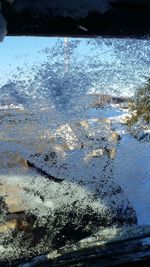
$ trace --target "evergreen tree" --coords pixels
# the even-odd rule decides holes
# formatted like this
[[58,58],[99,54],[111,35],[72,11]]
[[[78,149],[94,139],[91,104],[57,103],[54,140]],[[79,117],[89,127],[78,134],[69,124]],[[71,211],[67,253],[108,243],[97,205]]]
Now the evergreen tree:
[[129,102],[129,110],[130,110],[132,115],[131,118],[128,118],[127,123],[129,124],[127,125],[132,125],[136,123],[140,120],[144,120],[145,122],[150,123],[150,77],[145,84],[145,85],[138,88],[135,94],[133,99]]

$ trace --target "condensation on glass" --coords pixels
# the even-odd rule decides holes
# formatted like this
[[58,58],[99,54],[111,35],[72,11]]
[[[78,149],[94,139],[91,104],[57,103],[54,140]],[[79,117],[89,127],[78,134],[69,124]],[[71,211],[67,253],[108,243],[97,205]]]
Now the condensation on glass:
[[[0,261],[4,265],[24,263],[32,258],[42,254],[46,256],[41,261],[52,259],[69,251],[91,247],[97,240],[101,246],[144,233],[150,234],[150,97],[150,40],[114,39],[28,38],[7,38],[0,45],[0,56],[1,60],[0,73]],[[143,245],[148,246],[150,241],[146,240],[134,243],[134,249]]]

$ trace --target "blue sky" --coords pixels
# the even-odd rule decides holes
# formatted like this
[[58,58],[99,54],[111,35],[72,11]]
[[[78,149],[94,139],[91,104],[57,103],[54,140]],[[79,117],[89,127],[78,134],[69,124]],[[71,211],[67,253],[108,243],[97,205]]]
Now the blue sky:
[[53,46],[56,41],[56,38],[46,38],[40,37],[42,38],[30,37],[6,37],[2,43],[0,43],[0,85],[2,81],[3,80],[7,79],[10,75],[11,74],[15,72],[16,67],[21,67],[26,65],[31,65],[39,60],[41,61],[43,59],[43,55],[39,54],[38,52],[44,48],[47,47]]
[[[4,41],[0,44],[0,85],[1,85],[8,80],[6,79],[13,77],[13,76],[16,72],[16,68],[19,67],[23,68],[25,70],[36,63],[40,63],[42,60],[46,59],[46,53],[38,53],[42,50],[47,47],[49,48],[51,47],[55,47],[55,44],[58,39],[59,38],[41,37],[5,37]],[[91,47],[94,48],[94,46],[88,45],[87,44],[88,39],[77,39],[81,41],[80,44],[76,50],[76,60],[82,56],[89,55],[87,54],[92,52],[90,51]],[[92,49],[93,58],[95,56],[95,52],[98,53],[102,54],[102,60],[106,60],[107,58],[110,62],[112,55],[110,57],[109,49],[105,47],[103,49],[98,51],[98,50],[95,51]],[[70,40],[78,40],[76,39],[71,39],[70,37]],[[59,40],[61,39],[60,37]]]
[[[80,60],[83,59],[81,64],[83,68],[85,63],[85,73],[94,70],[93,66],[95,67],[97,72],[95,78],[93,75],[93,82],[96,78],[94,85],[91,90],[100,90],[101,87],[106,88],[119,88],[121,85],[121,89],[129,91],[131,87],[139,85],[143,81],[142,74],[149,76],[150,74],[150,67],[141,61],[139,66],[138,59],[139,50],[143,52],[142,59],[149,58],[149,41],[143,41],[142,43],[138,41],[135,47],[132,43],[132,39],[129,43],[127,39],[128,48],[136,47],[135,48],[130,55],[126,46],[126,39],[119,40],[119,46],[116,55],[114,51],[114,44],[117,40],[107,39],[112,43],[110,46],[103,43],[103,39],[101,37],[97,46],[94,39],[81,39],[69,38],[69,42],[79,40],[79,44],[75,50],[73,55],[69,56],[69,65],[73,66],[75,62],[79,70],[80,66]],[[16,74],[20,78],[26,79],[26,77],[32,78],[33,74],[33,71],[30,72],[30,67],[39,65],[42,61],[47,60],[50,64],[54,57],[53,51],[50,53],[40,52],[45,48],[56,48],[55,51],[59,62],[60,55],[65,58],[65,55],[63,54],[64,44],[65,43],[60,43],[60,48],[56,46],[57,40],[61,40],[64,42],[64,38],[52,37],[5,37],[4,41],[0,45],[0,86],[4,85],[9,79],[14,80]],[[101,73],[100,65],[105,66]],[[107,72],[107,64],[104,63],[108,63],[109,67]],[[121,62],[119,58],[119,54],[121,59]],[[89,65],[89,70],[87,67]],[[62,66],[64,68],[63,63]]]
[[[37,52],[45,47],[47,47],[51,46],[55,43],[56,39],[57,38],[49,38],[37,37],[39,38],[33,37],[6,37],[2,43],[0,45],[0,54],[1,62],[3,63],[3,67],[7,66],[10,64],[17,64],[21,62],[22,62],[22,58],[21,61],[19,60],[23,55],[28,56],[32,55],[32,59],[35,60],[37,55]],[[30,56],[30,60],[31,60],[31,57]]]

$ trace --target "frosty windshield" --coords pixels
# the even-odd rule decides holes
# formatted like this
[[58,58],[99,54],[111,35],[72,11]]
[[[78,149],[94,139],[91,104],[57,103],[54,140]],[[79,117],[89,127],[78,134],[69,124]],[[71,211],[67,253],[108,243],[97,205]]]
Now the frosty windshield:
[[[90,245],[95,237],[101,241],[101,245],[125,237],[131,238],[135,234],[150,232],[150,106],[150,40],[115,39],[31,38],[24,37],[20,38],[6,37],[4,42],[0,44],[0,56],[1,60],[0,71],[0,261],[4,266],[22,264],[39,255],[50,255],[42,258],[44,267],[45,261],[54,259],[68,251],[75,249],[75,245],[81,249]],[[138,247],[137,243],[132,244],[134,248]]]

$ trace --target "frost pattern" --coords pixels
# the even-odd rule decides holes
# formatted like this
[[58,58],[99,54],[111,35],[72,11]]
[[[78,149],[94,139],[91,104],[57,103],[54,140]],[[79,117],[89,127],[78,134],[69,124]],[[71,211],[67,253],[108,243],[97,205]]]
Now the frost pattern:
[[[134,96],[138,86],[144,84],[143,72],[148,76],[150,72],[149,65],[149,41],[119,40],[103,39],[102,38],[89,40],[58,39],[52,47],[47,47],[39,52],[40,62],[22,67],[18,67],[9,79],[0,88],[1,97],[0,102],[0,148],[1,152],[0,163],[0,206],[2,211],[0,215],[0,251],[2,264],[22,259],[24,261],[42,253],[53,252],[66,244],[70,245],[86,237],[98,234],[102,229],[124,227],[131,225],[149,223],[149,194],[145,195],[145,189],[148,182],[149,172],[149,142],[142,142],[135,137],[126,124],[126,117],[131,115],[128,106],[130,98]],[[124,52],[124,47],[129,48]],[[137,49],[138,45],[142,49]]]

